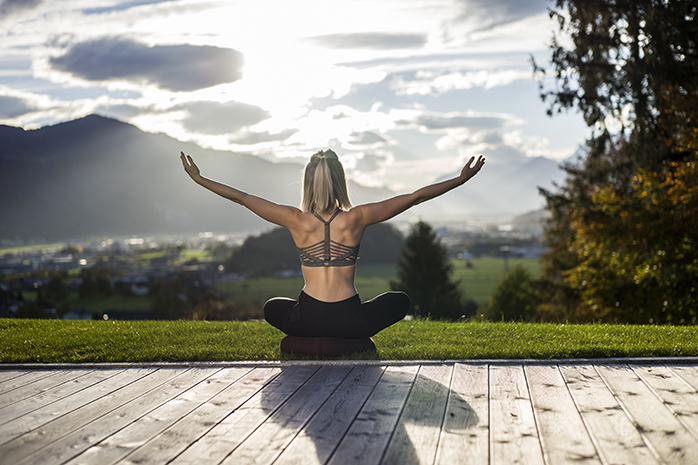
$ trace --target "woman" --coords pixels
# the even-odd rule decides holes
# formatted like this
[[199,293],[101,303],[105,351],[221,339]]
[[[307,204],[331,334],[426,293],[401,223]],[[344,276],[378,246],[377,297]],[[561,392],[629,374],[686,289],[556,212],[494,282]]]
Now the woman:
[[481,156],[473,165],[474,157],[469,160],[458,177],[422,188],[410,194],[401,195],[379,202],[352,207],[348,197],[346,180],[343,168],[336,154],[328,149],[314,154],[304,169],[302,209],[278,204],[203,177],[191,157],[181,152],[181,159],[185,170],[196,183],[223,197],[244,206],[265,220],[289,229],[299,252],[305,284],[297,301],[285,298],[275,298],[268,301],[264,306],[265,317],[268,322],[288,335],[297,337],[354,339],[369,338],[381,330],[404,318],[409,306],[409,298],[403,292],[391,292],[383,294],[362,304],[355,288],[355,267],[360,242],[367,226],[390,219],[416,205],[441,195],[465,183],[481,169],[485,161]]

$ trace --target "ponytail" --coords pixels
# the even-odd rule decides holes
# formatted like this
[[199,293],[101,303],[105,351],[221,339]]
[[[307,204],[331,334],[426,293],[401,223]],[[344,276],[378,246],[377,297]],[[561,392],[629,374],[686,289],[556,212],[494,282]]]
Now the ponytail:
[[337,209],[346,210],[351,208],[344,170],[336,154],[330,149],[315,153],[306,166],[304,175],[302,207],[303,211],[331,212]]

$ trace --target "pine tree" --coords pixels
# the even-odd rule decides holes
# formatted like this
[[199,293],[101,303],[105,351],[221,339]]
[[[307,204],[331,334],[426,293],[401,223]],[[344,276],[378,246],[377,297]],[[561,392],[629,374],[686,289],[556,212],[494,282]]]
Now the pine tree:
[[392,290],[400,290],[405,292],[410,296],[412,308],[410,312],[414,317],[429,317],[435,319],[459,319],[463,313],[461,292],[456,283],[452,281],[450,276],[452,268],[447,256],[447,251],[439,242],[431,226],[425,222],[419,221],[412,228],[403,248],[402,255],[397,264],[397,281],[390,282]]
[[534,317],[534,313],[539,300],[534,284],[533,280],[528,272],[520,265],[516,265],[503,279],[496,287],[488,303],[486,310],[487,317],[491,320],[496,321],[517,321],[521,320],[525,321],[530,320]]

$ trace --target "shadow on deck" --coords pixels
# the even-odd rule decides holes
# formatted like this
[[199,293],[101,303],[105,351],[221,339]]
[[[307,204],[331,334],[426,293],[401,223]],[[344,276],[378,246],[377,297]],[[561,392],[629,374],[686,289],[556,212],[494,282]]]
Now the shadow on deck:
[[18,366],[4,365],[0,371],[0,462],[10,464],[104,464],[267,463],[340,464],[577,463],[698,463],[698,360],[631,359],[626,360],[435,362],[312,362],[130,365]]

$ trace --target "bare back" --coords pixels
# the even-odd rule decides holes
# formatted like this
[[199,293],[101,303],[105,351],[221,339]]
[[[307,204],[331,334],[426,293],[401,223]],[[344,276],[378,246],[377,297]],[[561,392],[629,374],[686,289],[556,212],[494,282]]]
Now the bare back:
[[[302,270],[305,281],[304,292],[314,298],[326,302],[334,302],[344,300],[357,294],[354,282],[356,266],[337,266],[315,267],[302,266]],[[365,229],[356,218],[356,213],[353,209],[346,212],[339,212],[330,225],[330,236],[332,240],[348,246],[355,246],[359,244]],[[296,223],[289,228],[297,248],[304,248],[325,240],[325,225],[309,211],[300,214]],[[333,214],[319,214],[325,221],[329,220]]]

